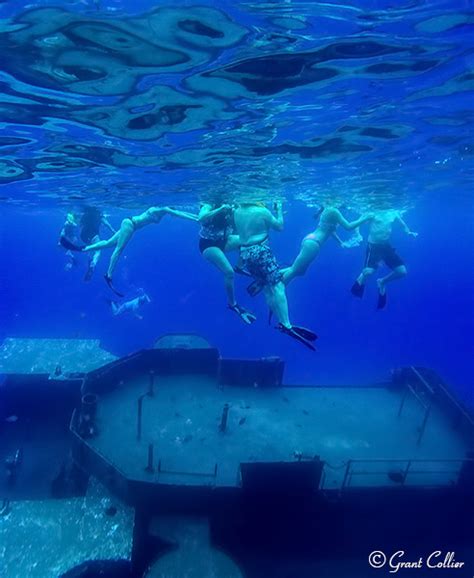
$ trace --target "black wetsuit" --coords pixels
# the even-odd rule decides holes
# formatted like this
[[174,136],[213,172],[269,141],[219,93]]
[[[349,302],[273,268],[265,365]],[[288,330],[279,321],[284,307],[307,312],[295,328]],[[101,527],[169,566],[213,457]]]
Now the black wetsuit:
[[101,226],[103,217],[101,212],[97,209],[86,209],[83,214],[81,220],[81,240],[87,245],[91,244],[95,238],[99,236]]

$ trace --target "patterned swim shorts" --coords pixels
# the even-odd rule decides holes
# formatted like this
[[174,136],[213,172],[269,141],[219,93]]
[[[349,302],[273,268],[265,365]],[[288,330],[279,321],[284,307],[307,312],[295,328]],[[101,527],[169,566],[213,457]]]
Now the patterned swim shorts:
[[256,244],[249,246],[241,246],[240,253],[243,266],[253,277],[264,285],[274,286],[282,280],[282,275],[280,272],[280,268],[269,246],[265,244]]

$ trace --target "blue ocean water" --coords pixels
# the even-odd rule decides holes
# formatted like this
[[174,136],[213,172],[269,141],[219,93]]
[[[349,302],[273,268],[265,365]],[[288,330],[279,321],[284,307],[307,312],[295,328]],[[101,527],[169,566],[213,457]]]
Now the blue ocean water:
[[[474,303],[472,202],[473,168],[473,13],[470,1],[317,3],[313,2],[185,2],[176,8],[161,2],[78,1],[0,4],[2,55],[0,122],[1,169],[0,260],[2,264],[0,337],[15,336],[99,338],[105,348],[118,355],[151,345],[158,336],[170,332],[198,332],[229,357],[281,356],[287,362],[286,383],[341,385],[384,381],[391,369],[405,364],[432,367],[472,405]],[[407,209],[405,220],[419,235],[416,240],[395,229],[393,242],[408,265],[408,277],[390,286],[387,310],[376,311],[375,279],[371,281],[363,301],[353,299],[349,290],[364,261],[365,246],[344,250],[329,241],[305,277],[296,280],[288,289],[291,319],[319,333],[318,351],[315,355],[269,326],[263,297],[249,298],[244,290],[248,280],[236,278],[239,300],[256,314],[259,320],[249,328],[227,309],[220,274],[200,257],[197,224],[171,219],[137,233],[118,266],[115,282],[133,297],[143,288],[153,301],[142,309],[143,319],[111,316],[109,300],[113,297],[102,279],[110,252],[105,250],[92,282],[84,284],[85,258],[71,271],[65,271],[66,256],[56,243],[67,212],[90,204],[102,208],[114,224],[153,205],[166,204],[196,212],[201,201],[211,198],[237,203],[248,198],[284,202],[285,230],[272,235],[272,247],[283,266],[292,263],[303,237],[314,228],[314,209],[330,194],[345,202],[344,214],[354,218],[378,199],[388,200],[394,209]]]

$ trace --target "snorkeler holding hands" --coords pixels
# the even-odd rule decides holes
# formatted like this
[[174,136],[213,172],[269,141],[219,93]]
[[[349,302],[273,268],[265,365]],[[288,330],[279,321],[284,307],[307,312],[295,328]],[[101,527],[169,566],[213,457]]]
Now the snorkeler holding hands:
[[375,272],[382,260],[390,270],[391,268],[391,273],[377,280],[378,292],[378,296],[377,309],[383,309],[386,305],[387,300],[386,289],[386,284],[402,278],[407,275],[407,270],[403,261],[394,248],[390,243],[393,226],[396,222],[400,225],[406,234],[412,237],[417,237],[418,233],[411,231],[407,224],[403,220],[400,211],[389,209],[383,209],[375,212],[371,220],[370,224],[365,263],[363,270],[357,278],[351,289],[352,294],[357,297],[362,298],[367,278]]
[[106,240],[80,247],[71,242],[67,237],[61,237],[61,243],[65,248],[69,250],[85,252],[96,251],[100,251],[104,249],[114,247],[107,272],[105,276],[105,281],[113,292],[122,298],[123,294],[116,290],[113,285],[112,278],[114,272],[119,258],[136,231],[152,224],[158,224],[166,214],[189,220],[198,221],[197,215],[186,212],[176,210],[169,207],[151,207],[139,215],[123,219],[120,228],[113,236]]
[[199,245],[199,249],[204,258],[222,272],[224,279],[224,283],[229,309],[237,313],[244,323],[250,324],[257,319],[252,313],[237,303],[235,296],[234,277],[234,269],[224,252],[239,248],[239,236],[233,235],[234,223],[234,208],[228,204],[216,205],[202,204],[198,218],[201,225]]
[[314,217],[319,219],[317,228],[302,240],[300,252],[291,266],[282,270],[284,284],[288,285],[295,277],[304,275],[313,261],[317,258],[323,245],[331,237],[335,238],[341,246],[347,248],[357,245],[362,239],[359,233],[358,238],[343,242],[338,236],[336,232],[338,226],[342,226],[347,231],[355,230],[361,225],[373,217],[372,213],[364,214],[356,220],[351,222],[346,220],[338,208],[334,206],[324,206]]
[[310,349],[315,350],[313,343],[318,336],[308,329],[294,325],[290,322],[285,287],[282,281],[282,273],[268,243],[268,239],[270,230],[282,231],[284,223],[281,203],[276,204],[276,216],[260,203],[246,203],[241,205],[235,210],[234,217],[236,231],[240,240],[240,261],[243,269],[251,275],[262,288],[268,305],[279,321],[277,329],[302,343]]

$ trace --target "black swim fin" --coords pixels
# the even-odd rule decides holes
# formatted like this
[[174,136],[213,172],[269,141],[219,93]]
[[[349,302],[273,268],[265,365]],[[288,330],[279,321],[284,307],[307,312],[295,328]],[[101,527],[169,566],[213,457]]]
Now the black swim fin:
[[356,280],[353,285],[351,289],[351,293],[355,296],[359,298],[362,298],[364,293],[365,285],[362,285]]
[[306,328],[294,325],[292,325],[292,329],[297,333],[309,341],[315,341],[318,339],[318,335],[316,334],[312,331]]
[[90,282],[92,278],[94,271],[94,267],[88,267],[88,268],[84,276],[84,282]]
[[252,277],[251,273],[249,273],[249,272],[238,265],[237,265],[233,267],[234,271],[234,272],[243,276]]
[[387,296],[386,292],[382,294],[379,291],[378,296],[377,308],[378,310],[386,308],[385,307],[387,302]]
[[107,274],[103,276],[106,282],[109,287],[116,295],[120,297],[124,297],[124,294],[120,293],[113,285],[112,280],[111,276],[110,278]]
[[264,286],[259,280],[254,280],[249,286],[248,284],[247,291],[250,296],[254,297],[260,293],[263,290]]
[[64,236],[60,236],[60,242],[61,246],[67,250],[75,251],[78,252],[82,252],[85,246],[81,246],[77,245]]
[[252,314],[252,313],[236,303],[236,304],[232,306],[230,305],[228,306],[230,310],[231,310],[237,313],[244,323],[248,324],[249,325],[253,323],[256,319],[256,316]]
[[[313,351],[316,351],[316,349],[311,342],[298,332],[297,333],[296,328],[293,327],[287,328],[280,323],[275,327],[282,332],[300,342]],[[300,329],[302,328],[297,328]]]

